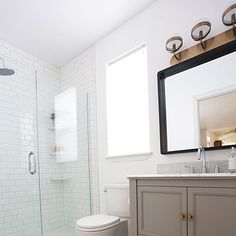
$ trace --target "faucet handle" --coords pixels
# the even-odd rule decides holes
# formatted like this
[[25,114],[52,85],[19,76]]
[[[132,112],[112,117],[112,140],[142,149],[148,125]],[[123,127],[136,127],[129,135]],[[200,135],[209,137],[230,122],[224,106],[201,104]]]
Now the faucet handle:
[[190,165],[191,166],[183,166],[188,169],[189,169],[189,172],[190,174],[195,173],[194,166]]
[[197,153],[197,159],[200,160],[201,160],[201,157],[202,147],[199,147]]
[[217,166],[216,164],[214,168],[214,173],[220,173],[219,168],[218,164]]

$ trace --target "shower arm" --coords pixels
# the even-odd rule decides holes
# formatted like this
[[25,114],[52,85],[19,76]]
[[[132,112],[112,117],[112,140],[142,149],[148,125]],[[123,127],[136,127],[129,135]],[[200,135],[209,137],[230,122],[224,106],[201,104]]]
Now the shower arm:
[[1,56],[0,59],[0,60],[4,68],[6,68],[5,62]]

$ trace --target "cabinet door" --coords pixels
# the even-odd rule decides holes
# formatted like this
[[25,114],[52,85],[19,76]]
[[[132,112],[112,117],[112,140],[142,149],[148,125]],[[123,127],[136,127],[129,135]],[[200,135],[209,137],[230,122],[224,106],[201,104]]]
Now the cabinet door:
[[236,236],[236,189],[212,188],[189,188],[188,195],[188,208],[189,218],[188,226],[189,236]]
[[153,236],[187,236],[187,219],[186,215],[187,211],[187,188],[165,187],[141,186],[138,189],[138,235]]

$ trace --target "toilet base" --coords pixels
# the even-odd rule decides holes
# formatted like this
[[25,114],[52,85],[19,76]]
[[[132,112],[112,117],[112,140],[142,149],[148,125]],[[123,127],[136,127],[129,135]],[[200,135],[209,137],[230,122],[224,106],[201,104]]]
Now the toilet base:
[[126,220],[121,220],[119,224],[111,228],[105,230],[99,231],[92,231],[94,232],[84,231],[78,230],[77,232],[77,236],[128,236],[128,221]]

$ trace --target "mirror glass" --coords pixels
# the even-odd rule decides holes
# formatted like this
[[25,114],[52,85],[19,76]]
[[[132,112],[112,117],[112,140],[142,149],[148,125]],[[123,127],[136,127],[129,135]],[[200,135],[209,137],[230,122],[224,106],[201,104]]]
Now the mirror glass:
[[174,151],[199,148],[199,146],[208,147],[217,147],[236,144],[236,76],[235,72],[236,60],[236,53],[234,52],[227,55],[190,69],[176,74],[165,79],[166,118],[167,138],[167,147],[168,151]]
[[236,143],[236,92],[226,92],[228,93],[218,95],[201,100],[198,103],[199,120],[200,134],[200,142],[201,146],[206,147],[219,147],[229,145],[235,145]]

